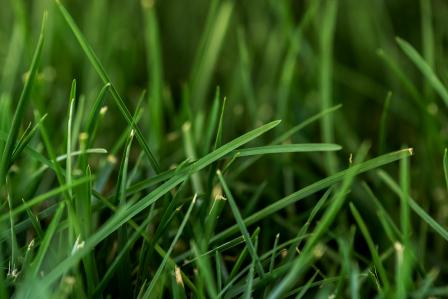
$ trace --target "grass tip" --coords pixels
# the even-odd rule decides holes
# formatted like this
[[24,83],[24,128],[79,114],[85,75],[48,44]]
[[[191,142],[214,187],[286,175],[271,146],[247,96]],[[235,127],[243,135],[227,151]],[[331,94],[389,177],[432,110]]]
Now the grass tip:
[[100,110],[99,114],[103,116],[104,115],[105,115],[108,109],[108,107],[107,106],[103,106]]
[[176,282],[179,286],[184,287],[184,285],[181,273],[180,267],[176,266],[175,269],[175,278]]
[[414,149],[413,148],[409,148],[407,149],[409,153],[411,156],[414,155]]
[[153,7],[155,3],[155,1],[153,0],[141,0],[141,4],[143,8],[148,9]]
[[192,200],[193,201],[193,205],[196,203],[197,197],[198,194],[196,192]]
[[402,253],[404,249],[404,246],[399,242],[395,242],[394,244],[394,248],[397,252],[398,253]]
[[182,129],[184,132],[188,132],[191,128],[191,122],[188,121],[186,122],[182,125]]
[[80,141],[84,141],[88,139],[89,136],[87,132],[81,132],[79,135],[79,139]]
[[222,175],[221,169],[220,171],[219,168],[216,172],[217,175],[220,176]]
[[384,49],[380,48],[379,47],[376,51],[376,54],[380,56],[383,56],[384,54]]
[[107,161],[112,164],[116,164],[118,160],[117,159],[115,155],[111,154],[110,153],[107,157]]

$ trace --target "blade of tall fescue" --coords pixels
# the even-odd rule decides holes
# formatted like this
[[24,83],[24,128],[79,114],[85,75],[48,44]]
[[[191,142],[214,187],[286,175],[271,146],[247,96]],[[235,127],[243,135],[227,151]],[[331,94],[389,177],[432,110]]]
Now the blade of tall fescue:
[[[371,255],[372,255],[373,262],[378,272],[385,291],[387,291],[390,287],[390,283],[385,269],[380,259],[380,256],[369,231],[368,228],[361,215],[356,208],[351,202],[350,205],[350,209],[367,244]],[[383,290],[380,291],[383,292]]]
[[150,116],[147,124],[149,124],[151,141],[156,151],[160,146],[161,140],[163,136],[163,109],[163,100],[162,96],[163,90],[163,82],[162,49],[159,25],[156,11],[156,7],[153,3],[141,1],[145,24],[145,35],[147,58],[147,70],[149,75],[148,90],[148,105]]
[[159,164],[158,163],[144,138],[143,134],[136,122],[134,122],[131,114],[125,104],[123,99],[118,92],[98,58],[71,16],[59,0],[56,0],[57,5],[64,19],[72,31],[84,52],[100,77],[104,84],[110,84],[109,90],[111,93],[122,115],[123,115],[129,126],[135,129],[136,137],[147,156],[151,165],[156,173],[160,172]]
[[423,74],[445,103],[448,107],[448,92],[445,86],[440,80],[434,71],[430,66],[410,44],[406,41],[398,37],[397,36],[396,40],[399,46],[402,50]]
[[83,247],[67,258],[60,263],[49,273],[43,278],[45,285],[50,285],[69,269],[77,264],[77,262],[103,240],[119,228],[130,219],[151,205],[184,180],[190,175],[204,168],[227,154],[233,150],[263,134],[278,125],[281,121],[274,121],[269,123],[240,136],[186,167],[186,169],[170,179],[133,205],[126,205],[115,213],[103,226],[98,229],[96,233],[86,240]]
[[[443,238],[448,242],[448,229],[444,227],[440,224],[432,217],[422,208],[418,205],[416,201],[409,197],[409,205],[414,212],[426,222],[436,232]],[[390,175],[383,171],[378,171],[378,175],[391,189],[393,191],[399,196],[402,197],[403,195],[403,191],[397,183],[393,179]]]
[[153,290],[159,278],[163,271],[169,257],[170,257],[171,253],[179,238],[182,233],[183,230],[189,219],[192,210],[195,204],[197,195],[195,195],[192,200],[188,209],[171,244],[156,272],[144,294],[143,298],[150,298],[151,293]]
[[[320,53],[321,57],[319,86],[321,106],[322,110],[328,109],[332,106],[333,98],[332,76],[333,70],[333,44],[338,5],[338,1],[325,2],[323,9],[323,14],[322,31],[320,35]],[[329,114],[321,119],[321,131],[324,142],[329,143],[334,142],[334,122],[332,114]],[[337,160],[333,153],[326,153],[326,169],[328,174],[334,174],[337,170]]]
[[[361,163],[359,166],[346,169],[303,188],[302,189],[287,196],[264,208],[244,219],[245,224],[249,225],[261,220],[284,208],[289,205],[294,203],[310,195],[327,188],[343,180],[346,175],[359,174],[370,170],[375,169],[401,159],[401,158],[412,154],[408,149],[398,151],[389,153],[372,159]],[[237,232],[239,228],[235,225],[232,226],[217,234],[210,240],[213,242],[225,238]]]
[[0,190],[5,183],[6,176],[8,171],[13,152],[21,124],[23,120],[25,111],[26,108],[30,99],[32,89],[37,73],[40,61],[40,59],[44,42],[45,27],[47,14],[45,12],[42,22],[42,26],[37,44],[27,76],[24,87],[21,94],[15,111],[10,129],[2,155],[0,163]]
[[266,274],[264,271],[256,251],[254,244],[253,244],[246,226],[239,211],[238,207],[222,175],[221,171],[217,170],[217,175],[227,197],[230,206],[236,220],[238,226],[244,238],[256,269],[259,275],[262,277]]
[[344,203],[346,195],[352,183],[354,178],[358,173],[358,171],[362,165],[361,162],[367,154],[368,147],[365,143],[359,150],[357,157],[358,163],[352,166],[353,172],[348,172],[343,178],[342,185],[332,200],[330,204],[314,230],[312,236],[307,241],[300,255],[293,261],[289,270],[286,275],[267,297],[270,299],[280,298],[285,293],[290,290],[299,277],[304,273],[311,264],[316,255],[315,251],[318,244],[323,235],[333,222]]
[[241,149],[231,153],[240,157],[259,155],[274,154],[283,153],[306,152],[318,152],[337,151],[342,149],[342,147],[336,144],[326,144],[322,143],[320,144],[290,144],[278,145],[262,146],[254,148],[247,148]]

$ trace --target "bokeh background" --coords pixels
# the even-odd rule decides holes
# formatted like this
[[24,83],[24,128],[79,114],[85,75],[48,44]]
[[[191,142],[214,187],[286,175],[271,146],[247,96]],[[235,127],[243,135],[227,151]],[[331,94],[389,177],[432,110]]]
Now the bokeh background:
[[[448,2],[441,0],[324,0],[320,1],[286,0],[207,1],[155,0],[127,1],[97,0],[87,1],[65,0],[64,4],[84,33],[131,111],[135,110],[144,90],[142,105],[144,109],[140,123],[164,170],[185,158],[182,142],[181,124],[191,121],[198,153],[204,154],[201,137],[205,130],[217,87],[228,103],[224,125],[224,140],[228,140],[261,124],[276,119],[283,119],[282,126],[258,140],[258,144],[267,144],[273,137],[321,110],[339,104],[344,105],[325,120],[308,127],[290,140],[295,143],[328,141],[342,144],[343,150],[330,157],[318,154],[273,156],[264,158],[239,175],[239,182],[233,186],[237,197],[250,196],[258,185],[266,183],[262,199],[245,212],[267,204],[340,169],[348,166],[350,153],[355,153],[362,142],[368,140],[371,144],[370,157],[409,146],[414,147],[415,155],[411,158],[412,197],[440,223],[448,224],[448,205],[442,162],[448,136],[447,106],[412,62],[397,45],[396,37],[400,37],[414,46],[443,82],[448,82],[448,28],[447,24]],[[51,0],[0,0],[0,109],[10,112],[18,99],[37,39],[43,12],[48,11],[46,41],[37,84],[33,92],[32,107],[49,113],[46,121],[56,145],[63,154],[66,119],[71,81],[76,78],[86,114],[103,84]],[[443,248],[443,240],[434,236],[425,225],[415,224],[414,231],[420,254],[431,251],[425,258],[427,267],[448,267],[440,263],[448,257]],[[127,125],[108,95],[106,102],[109,110],[101,125],[95,146],[111,149]],[[272,224],[272,232],[267,228],[263,233],[273,236],[279,229],[294,234],[296,217],[282,219],[312,205],[311,200],[264,221]],[[395,195],[372,175],[365,176],[393,217],[399,203]],[[351,198],[361,206],[364,217],[372,229],[379,226],[367,197],[358,183]],[[6,130],[9,124],[8,113],[2,113],[0,128]],[[396,165],[385,168],[395,177],[397,173]],[[133,149],[132,161],[138,159],[138,149]],[[373,233],[377,241],[386,236]],[[227,224],[224,220],[220,225],[225,228]],[[34,118],[30,108],[29,119]]]

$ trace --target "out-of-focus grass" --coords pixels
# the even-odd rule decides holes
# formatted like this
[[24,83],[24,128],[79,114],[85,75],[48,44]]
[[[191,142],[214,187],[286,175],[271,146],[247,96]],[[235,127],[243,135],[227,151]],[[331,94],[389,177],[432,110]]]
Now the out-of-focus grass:
[[446,49],[448,5],[442,0],[400,1],[335,0],[291,1],[263,0],[134,1],[2,0],[0,14],[0,253],[0,297],[59,298],[113,297],[172,298],[234,298],[333,297],[426,298],[432,296],[446,296],[448,216],[446,145],[448,137],[446,110],[448,98]]

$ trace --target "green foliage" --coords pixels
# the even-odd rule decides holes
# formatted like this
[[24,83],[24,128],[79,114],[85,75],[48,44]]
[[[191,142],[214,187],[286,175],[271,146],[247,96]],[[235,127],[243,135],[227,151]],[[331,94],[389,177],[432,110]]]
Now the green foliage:
[[305,1],[252,0],[140,1],[3,0],[0,17],[0,130],[0,298],[415,298],[446,297],[447,256],[448,136],[446,111],[448,103],[446,44],[448,4],[442,1],[309,0]]

